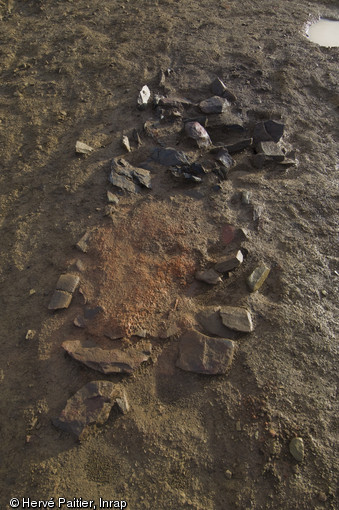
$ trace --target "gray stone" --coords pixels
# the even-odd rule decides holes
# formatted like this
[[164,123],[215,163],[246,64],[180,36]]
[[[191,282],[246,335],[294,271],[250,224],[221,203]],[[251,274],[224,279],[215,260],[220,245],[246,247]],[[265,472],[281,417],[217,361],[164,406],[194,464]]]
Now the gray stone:
[[75,147],[76,153],[81,154],[90,154],[94,149],[88,145],[80,141],[77,141]]
[[122,138],[122,145],[126,150],[127,152],[131,152],[131,149],[129,140],[127,136],[125,134]]
[[204,282],[211,285],[215,285],[222,281],[221,277],[220,276],[213,268],[207,270],[199,271],[195,274],[195,278],[200,281]]
[[284,124],[277,122],[273,120],[269,120],[264,123],[266,131],[274,142],[278,142],[281,138],[283,136],[284,130]]
[[150,171],[145,169],[141,168],[134,167],[132,171],[132,176],[137,183],[144,187],[148,189],[152,189],[151,180],[151,175]]
[[233,330],[241,332],[248,333],[253,331],[253,325],[251,317],[250,312],[244,308],[236,307],[221,307],[219,312],[223,324],[227,327]]
[[219,272],[220,273],[225,273],[229,271],[231,271],[235,269],[241,265],[243,261],[243,255],[242,253],[239,249],[236,253],[229,255],[220,261],[215,265],[215,270]]
[[284,160],[285,156],[278,144],[272,141],[263,141],[256,145],[256,150],[258,154],[263,154],[267,159],[268,157],[271,161],[272,160],[280,162]]
[[113,349],[102,349],[95,344],[85,343],[78,340],[63,342],[62,347],[70,356],[92,369],[106,374],[117,373],[131,373],[143,363],[148,360],[150,356],[143,351],[133,348],[127,350]]
[[196,140],[198,146],[202,148],[207,147],[212,144],[209,136],[207,132],[203,126],[197,122],[187,122],[185,125],[185,131],[188,137],[192,138],[192,139]]
[[209,334],[216,335],[223,338],[227,337],[229,334],[229,330],[223,325],[219,311],[221,307],[208,307],[197,314],[197,319],[200,324]]
[[108,202],[114,205],[118,205],[119,201],[119,198],[111,192],[109,191],[107,191],[107,196]]
[[251,147],[253,140],[252,138],[248,138],[239,141],[230,145],[227,145],[226,148],[230,154],[236,153]]
[[86,326],[86,322],[83,316],[79,315],[75,317],[73,322],[74,326],[81,328],[85,328]]
[[298,437],[292,439],[289,445],[289,450],[292,455],[298,462],[302,462],[304,458],[304,443],[302,438]]
[[234,350],[234,343],[230,340],[222,338],[215,338],[209,337],[193,329],[188,331],[180,338],[179,349],[179,356],[176,365],[183,370],[204,374],[216,375],[217,374],[225,374],[232,362]]
[[133,135],[133,139],[136,143],[138,148],[142,145],[142,141],[140,137],[139,133],[136,128],[135,130],[134,128],[133,132],[132,137]]
[[200,102],[199,106],[202,112],[208,114],[219,114],[226,111],[229,108],[230,104],[227,100],[227,99],[219,97],[220,96],[214,96],[212,97],[207,99]]
[[216,156],[216,160],[220,162],[226,169],[230,169],[234,164],[234,161],[225,147],[218,152]]
[[116,398],[116,403],[119,409],[122,413],[122,414],[126,414],[130,411],[130,407],[127,396],[126,391],[123,389],[120,393],[119,397]]
[[153,152],[151,156],[153,160],[162,165],[167,166],[180,166],[184,164],[188,164],[190,163],[185,153],[181,151],[177,151],[176,149],[172,148],[160,148],[156,147]]
[[53,420],[53,424],[57,427],[61,429],[74,434],[80,439],[85,439],[91,428],[105,423],[109,417],[111,410],[113,406],[121,396],[121,391],[120,386],[108,381],[92,381],[85,385],[68,400],[66,405],[59,417]]
[[229,101],[233,102],[237,99],[235,95],[229,90],[221,80],[217,77],[212,83],[211,85],[211,89],[214,94],[221,97],[225,98]]
[[64,291],[59,290],[55,290],[53,294],[50,302],[48,306],[48,309],[53,310],[64,309],[68,308],[71,302],[72,298],[72,294]]
[[74,293],[80,282],[80,280],[79,276],[68,273],[66,274],[62,274],[59,278],[56,285],[56,289],[59,290],[66,291],[72,294]]
[[142,109],[145,108],[150,98],[151,94],[149,87],[146,85],[144,85],[139,93],[137,100],[138,107]]
[[123,190],[133,193],[137,193],[140,191],[140,187],[131,180],[124,176],[118,174],[113,170],[112,169],[109,179],[112,185]]
[[260,264],[249,276],[247,279],[247,283],[249,287],[252,292],[256,291],[261,287],[268,276],[270,272],[270,269],[264,264]]
[[267,131],[264,122],[260,122],[255,125],[253,132],[253,138],[254,144],[257,144],[263,141],[271,141],[273,140],[271,136]]
[[88,252],[91,234],[90,232],[86,232],[78,242],[76,245],[76,248],[80,250],[81,252],[86,253]]
[[113,185],[130,192],[134,193],[138,193],[141,189],[139,185],[146,187],[150,189],[151,187],[151,175],[149,171],[132,165],[122,158],[115,158],[112,162],[112,168],[110,176],[110,181]]

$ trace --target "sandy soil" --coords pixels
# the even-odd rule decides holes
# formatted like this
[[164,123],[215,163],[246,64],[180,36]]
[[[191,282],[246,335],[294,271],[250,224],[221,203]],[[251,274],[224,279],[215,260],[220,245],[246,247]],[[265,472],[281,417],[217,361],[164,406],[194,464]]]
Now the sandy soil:
[[[14,0],[0,2],[1,52],[0,183],[1,203],[1,345],[0,368],[1,390],[1,506],[8,509],[10,497],[50,498],[125,499],[130,509],[333,509],[338,508],[338,409],[337,402],[338,260],[337,219],[338,191],[335,180],[338,167],[338,48],[321,48],[304,37],[304,24],[320,14],[339,18],[336,1],[285,1],[99,0],[88,1]],[[249,153],[235,155],[236,165],[225,182],[212,173],[197,187],[175,183],[162,166],[152,168],[153,189],[134,196],[123,195],[110,218],[106,212],[110,159],[124,154],[120,139],[154,115],[151,109],[141,112],[135,107],[138,90],[147,83],[153,92],[162,92],[158,78],[160,68],[174,70],[166,80],[165,91],[198,101],[209,96],[209,83],[218,75],[237,96],[233,111],[250,127],[260,120],[281,119],[285,124],[284,144],[296,151],[297,167],[256,170],[249,164]],[[160,339],[159,332],[175,324],[179,332],[194,321],[194,312],[207,305],[247,305],[254,316],[255,332],[237,339],[236,357],[227,376],[210,377],[184,372],[175,367],[179,337]],[[99,338],[112,323],[124,327],[127,335],[143,327],[153,345],[152,361],[129,376],[102,376],[65,356],[60,343],[89,334]],[[60,413],[66,402],[84,383],[101,378],[126,385],[132,412],[121,417],[114,409],[107,423],[82,443],[53,427],[51,420]],[[194,272],[217,259],[225,249],[228,224],[245,230],[247,238],[241,245],[249,252],[242,267],[213,289],[194,283]],[[80,289],[68,310],[53,314],[47,307],[58,277],[78,258],[85,264]],[[74,327],[73,318],[82,310],[85,298],[91,304],[101,304],[105,311],[87,333]],[[270,276],[259,292],[249,294],[244,280],[259,261],[271,266]],[[305,460],[299,464],[289,453],[289,442],[295,435],[304,438]],[[127,157],[134,163],[146,160],[155,142],[143,134],[143,146]],[[76,251],[75,244],[87,230],[93,229],[95,241],[86,255]],[[74,148],[77,140],[90,144],[96,150],[87,157],[76,156]],[[197,150],[179,134],[169,134],[187,150]],[[251,191],[250,205],[241,203],[242,191]],[[33,340],[25,340],[27,330],[37,331]],[[124,341],[138,342],[134,336]]]

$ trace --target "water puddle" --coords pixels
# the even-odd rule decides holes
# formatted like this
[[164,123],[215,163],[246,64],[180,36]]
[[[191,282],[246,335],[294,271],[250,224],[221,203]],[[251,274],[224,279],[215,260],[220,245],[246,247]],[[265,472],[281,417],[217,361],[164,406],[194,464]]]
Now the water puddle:
[[325,47],[339,47],[339,21],[330,20],[326,19],[320,19],[320,20],[310,25],[306,30],[306,34],[311,41]]

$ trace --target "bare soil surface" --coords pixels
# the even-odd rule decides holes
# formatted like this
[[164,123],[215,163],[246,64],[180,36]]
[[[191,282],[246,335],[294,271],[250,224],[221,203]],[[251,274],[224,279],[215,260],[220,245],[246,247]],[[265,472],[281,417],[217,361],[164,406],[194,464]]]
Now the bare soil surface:
[[[127,500],[129,509],[185,509],[204,510],[261,509],[338,509],[338,374],[338,189],[336,183],[338,167],[339,48],[323,48],[307,40],[304,33],[305,24],[320,15],[339,19],[337,1],[199,0],[80,0],[0,1],[1,54],[0,157],[1,408],[0,421],[1,508],[8,508],[12,497],[45,500],[67,498]],[[107,211],[107,191],[115,191],[108,180],[112,158],[122,156],[135,165],[146,161],[155,145],[166,144],[203,158],[204,153],[176,127],[162,129],[152,138],[143,131],[144,122],[157,120],[151,106],[140,112],[135,104],[140,88],[147,83],[153,93],[181,96],[197,102],[210,97],[210,83],[218,75],[238,97],[230,110],[250,131],[258,121],[273,119],[285,123],[284,146],[294,151],[298,164],[287,168],[272,164],[260,170],[250,165],[251,150],[234,154],[235,164],[225,181],[211,172],[197,185],[175,181],[164,166],[151,164],[153,190],[119,195],[119,204]],[[254,333],[232,335],[236,345],[235,358],[226,376],[207,376],[186,372],[176,367],[180,334],[192,325],[198,327],[195,314],[209,306],[247,306],[254,319]],[[80,442],[52,425],[70,397],[89,381],[103,379],[124,385],[132,410],[123,416],[114,408],[108,421]],[[90,338],[105,346],[118,345],[123,348],[146,341],[152,343],[152,359],[130,375],[102,375],[67,357],[60,345],[66,340]],[[246,256],[243,264],[218,285],[210,287],[193,279],[196,271],[213,265],[224,252],[241,246]],[[80,287],[67,310],[53,312],[47,309],[58,278],[79,259],[83,264]],[[271,268],[269,277],[259,291],[250,294],[245,282],[248,275],[261,261]],[[83,311],[85,304],[104,308],[86,329],[75,328],[72,320]],[[135,127],[141,133],[142,145],[127,154],[121,143],[122,135],[130,135]],[[302,462],[295,461],[289,450],[290,441],[295,436],[303,438],[306,453]],[[74,246],[86,232],[92,232],[88,253],[82,253]],[[77,139],[95,148],[91,155],[81,156],[74,153]],[[227,142],[222,131],[210,130],[212,142]],[[123,329],[122,340],[108,340],[107,332]],[[159,70],[172,69],[163,86],[159,86]],[[229,234],[239,228],[246,233],[240,243]],[[244,191],[250,192],[249,205],[241,199]],[[25,340],[28,329],[36,332],[33,339]],[[145,329],[146,340],[135,335]]]

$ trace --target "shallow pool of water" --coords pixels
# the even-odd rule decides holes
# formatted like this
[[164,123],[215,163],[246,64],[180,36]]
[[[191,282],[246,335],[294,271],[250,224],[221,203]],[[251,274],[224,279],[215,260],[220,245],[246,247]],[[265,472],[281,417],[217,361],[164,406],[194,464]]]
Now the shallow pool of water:
[[325,47],[339,47],[339,21],[329,20],[325,19],[321,19],[314,23],[309,26],[306,32],[307,35],[311,41]]

